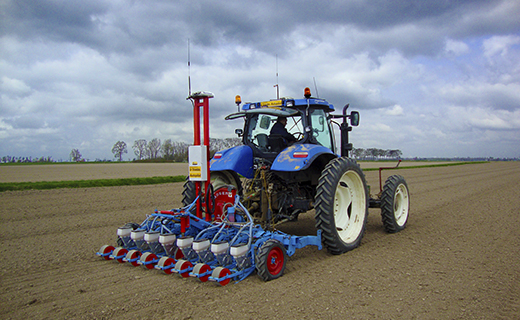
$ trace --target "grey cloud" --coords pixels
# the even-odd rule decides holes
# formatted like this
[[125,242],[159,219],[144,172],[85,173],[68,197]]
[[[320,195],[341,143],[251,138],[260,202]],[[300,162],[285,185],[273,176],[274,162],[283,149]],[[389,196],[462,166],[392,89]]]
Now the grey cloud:
[[[2,70],[0,124],[1,154],[22,154],[31,150],[56,149],[64,159],[73,147],[84,146],[83,154],[103,158],[118,138],[130,143],[135,139],[168,138],[190,140],[192,110],[187,97],[187,39],[191,42],[191,70],[192,90],[209,90],[215,93],[211,106],[212,136],[230,137],[236,124],[221,123],[223,116],[236,110],[234,95],[241,94],[244,102],[275,98],[275,55],[279,62],[279,82],[282,96],[301,97],[303,88],[308,85],[314,93],[313,76],[317,81],[320,95],[334,104],[339,112],[345,103],[363,112],[363,128],[357,128],[367,147],[383,147],[387,144],[403,143],[402,149],[444,155],[445,149],[425,150],[424,146],[444,135],[444,140],[472,139],[474,134],[467,130],[509,128],[513,137],[517,127],[514,121],[503,125],[499,120],[518,116],[519,100],[518,93],[518,44],[510,44],[501,51],[482,48],[482,43],[501,45],[500,38],[485,39],[497,36],[516,38],[520,29],[518,1],[266,1],[262,2],[244,1],[48,1],[9,0],[0,4],[0,63]],[[476,122],[481,126],[459,123],[460,115],[471,114],[474,106],[490,117],[496,111],[500,116],[494,123]],[[386,111],[396,105],[401,106],[398,125],[389,125]],[[458,54],[446,55],[447,40],[464,47]],[[446,114],[443,126],[438,120]],[[71,137],[64,143],[63,136]]]

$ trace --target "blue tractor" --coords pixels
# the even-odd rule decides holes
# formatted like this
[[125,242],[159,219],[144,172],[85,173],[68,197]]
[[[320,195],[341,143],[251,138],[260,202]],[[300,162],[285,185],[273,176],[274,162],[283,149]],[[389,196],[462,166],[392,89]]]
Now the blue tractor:
[[[359,114],[356,110],[347,114],[348,104],[343,109],[342,114],[333,114],[335,107],[324,99],[311,97],[310,91],[307,87],[301,100],[288,97],[268,101],[243,103],[240,111],[241,100],[238,95],[236,101],[239,111],[226,116],[225,120],[244,119],[244,127],[235,131],[242,141],[242,145],[217,152],[210,161],[211,185],[216,190],[223,187],[232,188],[253,218],[254,222],[266,230],[274,230],[275,226],[285,221],[296,221],[301,213],[315,209],[315,226],[321,234],[322,244],[333,254],[340,254],[358,247],[364,233],[369,206],[380,208],[385,231],[392,233],[405,229],[409,212],[409,192],[405,179],[399,175],[393,175],[386,180],[384,187],[374,198],[370,196],[364,174],[355,160],[348,157],[353,145],[349,141],[349,131],[359,124]],[[194,183],[188,180],[184,186],[183,204],[188,205],[196,199]],[[333,125],[339,126],[341,143],[337,151]]]

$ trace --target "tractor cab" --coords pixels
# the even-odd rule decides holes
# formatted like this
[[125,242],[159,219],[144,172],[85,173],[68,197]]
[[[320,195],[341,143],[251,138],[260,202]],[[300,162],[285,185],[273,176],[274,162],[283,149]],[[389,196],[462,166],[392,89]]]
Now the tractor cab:
[[230,120],[240,118],[245,120],[244,129],[237,129],[237,134],[242,138],[243,144],[252,148],[254,156],[272,161],[276,158],[278,154],[289,146],[309,144],[318,145],[325,147],[335,153],[334,135],[328,119],[329,112],[333,111],[334,107],[325,100],[313,98],[305,99],[282,98],[280,99],[260,102],[246,103],[242,106],[242,111],[228,115],[225,119]]

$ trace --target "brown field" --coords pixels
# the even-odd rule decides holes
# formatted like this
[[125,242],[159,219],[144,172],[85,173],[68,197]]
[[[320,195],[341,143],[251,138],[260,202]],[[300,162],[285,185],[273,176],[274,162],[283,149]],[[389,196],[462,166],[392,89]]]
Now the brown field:
[[[360,248],[336,257],[314,247],[300,249],[289,259],[284,277],[264,283],[254,274],[238,284],[230,283],[226,287],[144,269],[102,260],[93,254],[104,244],[115,244],[116,227],[130,221],[139,222],[156,208],[168,209],[180,206],[182,183],[146,186],[7,192],[0,193],[0,319],[319,319],[520,319],[520,162],[496,162],[449,167],[388,171],[383,174],[401,174],[407,179],[411,195],[411,211],[407,229],[397,234],[385,234],[378,210],[371,208],[364,239]],[[104,170],[102,176],[142,174],[141,168],[151,168],[146,175],[174,175],[173,165],[111,164],[105,166],[96,164],[83,171],[83,165],[43,166],[49,174],[26,172],[42,166],[0,167],[1,181],[12,181],[11,170],[17,170],[16,177],[33,181],[54,177],[58,180],[89,179],[100,178],[96,170]],[[295,222],[279,227],[284,231],[297,234],[315,234],[312,211]],[[365,173],[373,192],[378,187],[377,170]]]
[[[38,165],[18,165],[0,166],[0,182],[27,182],[50,181],[79,180],[106,179],[128,178],[187,175],[188,171],[188,163],[80,163],[78,164],[60,164]],[[394,167],[398,161],[394,162],[359,162],[362,168]],[[423,162],[405,161],[400,164],[401,167],[436,164],[441,164],[447,162]]]

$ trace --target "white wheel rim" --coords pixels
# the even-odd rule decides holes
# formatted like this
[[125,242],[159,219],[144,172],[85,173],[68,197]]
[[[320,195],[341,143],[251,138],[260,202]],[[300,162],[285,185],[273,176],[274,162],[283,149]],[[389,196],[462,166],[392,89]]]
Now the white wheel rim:
[[396,190],[394,197],[394,214],[396,222],[399,226],[403,226],[407,219],[409,208],[409,201],[408,190],[404,184],[399,184]]
[[366,208],[366,198],[364,186],[360,176],[354,171],[348,170],[340,179],[336,189],[334,203],[334,219],[337,233],[343,242],[348,243],[354,242],[358,237],[362,230]]

